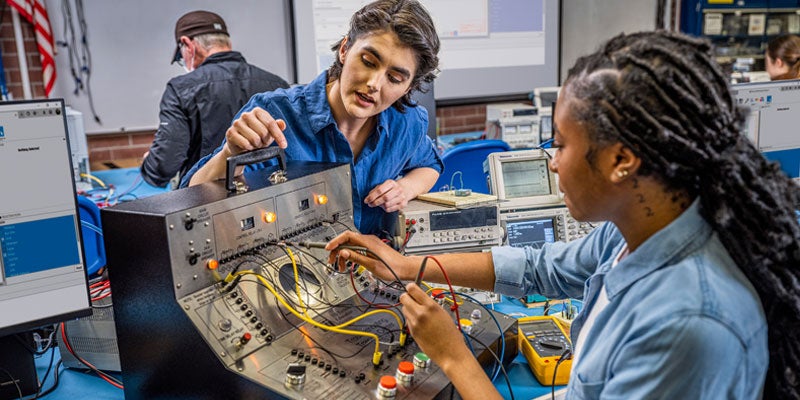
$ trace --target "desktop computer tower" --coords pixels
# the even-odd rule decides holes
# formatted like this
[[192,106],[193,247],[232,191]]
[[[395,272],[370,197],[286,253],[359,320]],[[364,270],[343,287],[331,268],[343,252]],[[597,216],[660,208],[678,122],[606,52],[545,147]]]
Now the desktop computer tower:
[[29,332],[20,334],[0,337],[0,400],[20,398],[20,391],[23,396],[28,396],[36,393],[38,389],[38,381],[33,354],[26,347],[23,341],[32,349],[34,345],[32,338],[32,334]]
[[76,184],[76,190],[81,191],[85,191],[92,188],[92,183],[89,177],[90,169],[87,139],[84,127],[83,118],[83,114],[69,107],[65,107],[68,133],[70,150],[72,161],[73,176]]

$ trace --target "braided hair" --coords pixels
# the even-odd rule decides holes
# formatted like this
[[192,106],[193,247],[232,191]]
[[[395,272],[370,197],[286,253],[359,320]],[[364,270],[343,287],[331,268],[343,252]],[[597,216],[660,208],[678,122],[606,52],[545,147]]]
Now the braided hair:
[[[671,193],[688,193],[693,198],[699,196],[702,215],[713,228],[733,259],[754,286],[760,297],[769,325],[770,362],[765,387],[765,398],[800,398],[800,263],[800,227],[795,209],[800,202],[800,188],[782,172],[777,164],[768,162],[742,132],[745,111],[737,106],[725,76],[714,60],[710,43],[706,40],[664,31],[617,35],[595,54],[579,59],[571,70],[564,86],[573,99],[572,117],[584,122],[594,146],[606,146],[620,141],[643,160],[638,173],[661,181]],[[682,201],[678,195],[672,201]]]

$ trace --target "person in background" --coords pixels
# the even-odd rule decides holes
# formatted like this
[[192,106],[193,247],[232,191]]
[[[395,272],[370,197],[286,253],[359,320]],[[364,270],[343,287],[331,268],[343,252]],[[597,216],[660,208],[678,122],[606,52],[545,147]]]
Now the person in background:
[[[580,240],[545,244],[540,248],[493,247],[491,252],[437,255],[453,285],[490,290],[517,297],[536,292],[550,298],[582,298],[585,307],[571,325],[575,353],[566,398],[695,399],[797,399],[800,394],[800,226],[795,209],[800,199],[800,188],[773,163],[767,161],[741,131],[746,110],[740,109],[707,40],[661,31],[621,35],[610,40],[596,53],[579,59],[567,76],[554,110],[554,154],[550,168],[559,175],[559,186],[572,217],[582,221],[607,221]],[[444,371],[464,398],[485,400],[500,397],[466,345],[450,314],[414,283],[409,283],[400,299],[411,334],[425,353]],[[394,275],[377,258],[384,260],[402,280],[412,280],[419,272],[423,256],[404,257],[373,237],[346,232],[328,243],[329,261],[344,270],[347,261],[363,265],[379,277],[391,281]],[[423,279],[443,283],[444,275],[429,261]],[[371,257],[338,246],[345,244],[363,246],[372,252]]]
[[[391,221],[396,220],[392,213],[402,208],[413,198],[430,190],[443,169],[443,164],[427,134],[428,115],[425,109],[410,101],[411,92],[435,78],[440,44],[432,20],[423,6],[416,0],[379,0],[365,6],[353,15],[347,35],[333,46],[334,64],[307,85],[255,95],[240,112],[226,134],[226,141],[210,155],[202,159],[183,179],[181,186],[194,185],[224,177],[227,157],[274,144],[285,149],[287,160],[350,163],[355,225],[361,232],[392,235]],[[249,169],[266,168],[269,164],[260,163],[245,167]]]
[[159,126],[149,151],[145,154],[141,169],[142,176],[150,185],[162,187],[177,176],[181,177],[202,157],[212,152],[223,141],[225,132],[235,114],[254,94],[289,86],[285,80],[271,73],[247,63],[241,53],[232,50],[232,46],[225,22],[219,15],[206,11],[192,11],[179,18],[175,27],[175,40],[177,44],[172,61],[183,66],[187,73],[169,80],[160,104]]
[[800,37],[795,35],[783,35],[772,40],[768,44],[765,56],[766,62],[766,71],[769,75],[771,80],[800,79]]

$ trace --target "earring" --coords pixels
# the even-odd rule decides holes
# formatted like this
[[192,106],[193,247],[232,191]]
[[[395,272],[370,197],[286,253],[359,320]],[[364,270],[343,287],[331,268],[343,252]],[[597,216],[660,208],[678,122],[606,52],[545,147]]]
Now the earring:
[[616,172],[619,178],[623,178],[627,176],[628,175],[628,171],[626,170],[621,170]]

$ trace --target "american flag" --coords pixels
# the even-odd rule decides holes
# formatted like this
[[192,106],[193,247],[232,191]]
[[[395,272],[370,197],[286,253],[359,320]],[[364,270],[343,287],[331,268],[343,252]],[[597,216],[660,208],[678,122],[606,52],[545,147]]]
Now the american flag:
[[48,14],[45,7],[44,0],[7,0],[7,3],[15,8],[24,19],[33,24],[42,67],[43,80],[46,97],[50,97],[56,78],[56,71],[54,59],[54,41]]

